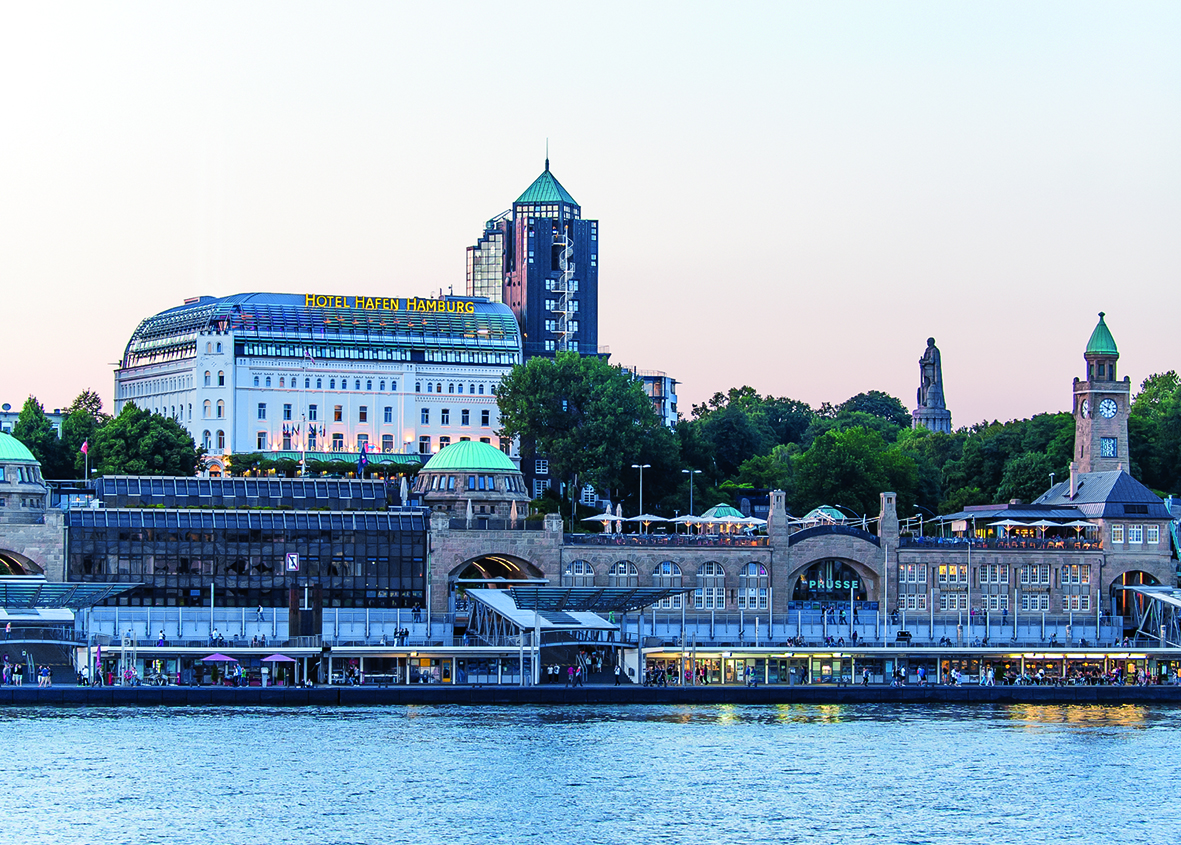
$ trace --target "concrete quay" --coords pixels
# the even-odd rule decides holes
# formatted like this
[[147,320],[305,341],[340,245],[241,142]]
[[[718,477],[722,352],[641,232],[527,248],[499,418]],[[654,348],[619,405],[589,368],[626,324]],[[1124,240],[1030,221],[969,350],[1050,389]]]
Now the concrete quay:
[[831,685],[747,687],[719,686],[648,688],[633,686],[539,687],[413,685],[381,687],[258,688],[206,687],[0,687],[0,707],[206,707],[211,708],[272,707],[430,706],[434,705],[467,706],[532,705],[554,706],[665,705],[897,704],[956,705],[1054,704],[1071,705],[1181,705],[1181,686],[921,686],[893,687],[881,685],[839,687]]

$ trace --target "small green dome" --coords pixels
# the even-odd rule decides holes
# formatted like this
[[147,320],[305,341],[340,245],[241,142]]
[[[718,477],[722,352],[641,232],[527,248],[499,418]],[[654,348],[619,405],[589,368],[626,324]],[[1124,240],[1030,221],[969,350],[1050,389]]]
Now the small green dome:
[[721,521],[728,519],[739,519],[744,518],[742,512],[735,508],[720,502],[702,514],[701,519]]
[[37,459],[24,444],[10,434],[0,432],[0,461],[8,462],[13,461],[38,463]]
[[1115,342],[1104,320],[1105,312],[1099,312],[1099,321],[1091,335],[1085,351],[1086,355],[1118,356],[1118,350]]
[[421,472],[443,471],[512,472],[519,472],[511,459],[498,449],[488,444],[476,441],[461,441],[447,446],[429,459]]

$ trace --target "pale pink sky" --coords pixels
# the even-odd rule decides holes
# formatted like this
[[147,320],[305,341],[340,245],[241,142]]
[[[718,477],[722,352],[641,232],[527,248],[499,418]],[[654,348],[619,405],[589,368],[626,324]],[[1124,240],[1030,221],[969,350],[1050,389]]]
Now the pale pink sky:
[[1097,311],[1104,310],[1131,379],[1178,366],[1177,320],[1181,238],[1181,7],[1177,3],[456,4],[284,3],[7,4],[0,9],[0,274],[6,306],[0,401],[17,406],[32,392],[52,409],[92,386],[111,403],[112,369],[138,320],[193,295],[261,291],[421,295],[464,283],[464,248],[538,175],[549,136],[553,171],[601,227],[600,339],[616,360],[678,377],[682,409],[740,383],[817,404],[871,389],[887,390],[912,405],[925,338],[938,338],[954,424],[1065,409]]

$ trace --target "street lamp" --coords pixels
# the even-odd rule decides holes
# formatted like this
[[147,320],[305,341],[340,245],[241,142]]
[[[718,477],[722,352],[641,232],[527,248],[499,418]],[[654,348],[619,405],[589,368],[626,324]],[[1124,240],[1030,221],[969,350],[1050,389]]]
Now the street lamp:
[[853,515],[855,519],[861,519],[863,528],[864,528],[866,523],[866,519],[864,515],[860,514],[856,511],[846,506],[835,503],[834,507],[847,511]]
[[689,515],[694,516],[693,498],[694,478],[695,474],[701,474],[702,470],[697,469],[697,470],[684,469],[680,471],[684,474],[689,475],[690,485],[690,500]]
[[[915,504],[916,508],[929,514],[936,519],[938,519],[938,515],[921,505]],[[920,539],[923,535],[923,518],[921,514],[915,514],[919,517],[920,523]]]
[[[643,504],[643,469],[652,467],[651,465],[645,464],[634,464],[630,466],[639,470],[639,511],[640,515],[644,515]],[[643,527],[643,523],[641,521],[641,531]]]

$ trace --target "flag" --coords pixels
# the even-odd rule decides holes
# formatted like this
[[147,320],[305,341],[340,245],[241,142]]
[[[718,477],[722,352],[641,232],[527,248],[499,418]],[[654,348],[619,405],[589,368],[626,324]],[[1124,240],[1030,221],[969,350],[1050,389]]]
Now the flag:
[[367,456],[367,442],[362,444],[357,464],[357,473],[359,477],[363,477],[364,470],[369,462]]
[[314,364],[315,360],[310,350],[305,350],[304,357],[309,360]]
[[80,452],[85,455],[89,454],[88,453],[88,439],[83,442],[80,448]]

